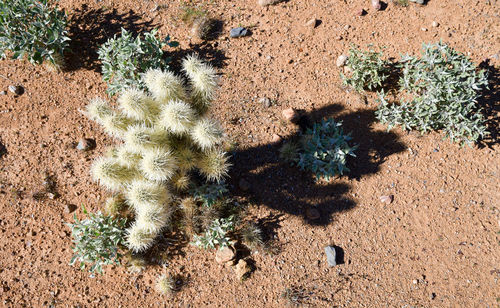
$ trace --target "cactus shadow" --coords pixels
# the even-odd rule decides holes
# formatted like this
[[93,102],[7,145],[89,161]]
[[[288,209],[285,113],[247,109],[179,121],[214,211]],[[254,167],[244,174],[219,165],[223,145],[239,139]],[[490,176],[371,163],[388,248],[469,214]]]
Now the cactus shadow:
[[189,55],[198,55],[202,59],[213,67],[218,69],[222,69],[227,65],[226,60],[230,59],[225,56],[225,53],[221,50],[217,49],[219,43],[215,42],[206,41],[194,44],[190,43],[187,49],[178,48],[174,51],[169,54],[172,60],[169,65],[172,70],[179,73],[182,69],[182,59]]
[[68,35],[71,40],[69,42],[69,51],[65,56],[65,70],[72,71],[83,68],[96,71],[100,71],[100,67],[98,59],[98,53],[99,47],[116,34],[120,34],[122,27],[136,35],[143,32],[151,31],[156,26],[149,21],[143,21],[141,16],[137,15],[133,10],[129,10],[128,13],[118,13],[116,9],[108,9],[104,8],[94,9],[90,9],[85,3],[79,8],[75,9],[68,22],[69,31]]
[[489,135],[479,142],[479,147],[487,147],[491,148],[495,145],[499,143],[500,112],[500,70],[489,63],[489,59],[488,59],[480,63],[479,67],[488,71],[489,89],[483,88],[478,99],[478,104],[483,108],[484,116],[486,120],[486,124]]
[[0,158],[1,158],[7,154],[8,152],[7,153],[7,148],[5,146],[0,139]]
[[[360,145],[355,153],[357,157],[348,160],[348,166],[351,171],[342,178],[348,180],[340,182],[336,179],[328,183],[315,181],[312,174],[290,165],[279,158],[279,150],[283,142],[296,139],[300,133],[288,137],[279,144],[268,144],[235,151],[232,158],[233,168],[231,172],[231,179],[235,195],[248,198],[257,205],[263,205],[280,212],[295,216],[302,217],[304,223],[314,226],[322,226],[330,224],[337,214],[353,209],[356,205],[356,201],[351,198],[351,188],[350,181],[358,181],[365,176],[377,173],[380,169],[380,165],[391,155],[404,151],[406,148],[397,135],[391,132],[374,130],[372,126],[376,120],[373,109],[365,109],[352,112],[344,111],[344,107],[338,103],[307,113],[302,114],[298,123],[302,130],[317,121],[325,117],[332,117],[339,121],[343,121],[344,133],[350,133],[353,138],[351,142]],[[243,178],[250,183],[250,188],[247,192],[238,189],[238,181]],[[308,209],[316,209],[320,214],[318,219],[313,219],[311,215],[307,215]]]

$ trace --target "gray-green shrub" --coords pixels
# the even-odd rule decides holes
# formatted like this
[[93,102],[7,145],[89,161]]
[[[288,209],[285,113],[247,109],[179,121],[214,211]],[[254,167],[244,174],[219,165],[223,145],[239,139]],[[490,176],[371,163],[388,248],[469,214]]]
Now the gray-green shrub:
[[16,59],[20,59],[26,56],[31,63],[38,64],[47,61],[58,67],[63,64],[63,54],[67,47],[69,39],[66,31],[67,19],[65,13],[51,6],[48,0],[2,0],[0,3],[0,55],[3,59],[8,51],[12,52],[12,57]]

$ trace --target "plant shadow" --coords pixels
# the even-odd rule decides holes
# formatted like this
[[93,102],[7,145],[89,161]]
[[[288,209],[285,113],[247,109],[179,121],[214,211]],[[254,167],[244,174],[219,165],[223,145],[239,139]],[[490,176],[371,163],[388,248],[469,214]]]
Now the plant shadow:
[[[306,224],[320,226],[328,225],[336,214],[355,208],[356,202],[349,196],[351,185],[334,180],[328,183],[319,183],[315,181],[310,173],[291,166],[279,158],[279,150],[282,144],[267,144],[265,145],[235,151],[232,158],[233,168],[231,172],[231,179],[234,187],[238,187],[238,181],[243,178],[250,183],[250,188],[247,192],[237,188],[232,194],[248,198],[253,202],[259,205],[263,205],[283,213],[301,217]],[[382,163],[391,155],[405,150],[404,144],[400,142],[398,136],[392,132],[380,131],[374,131],[371,126],[376,121],[374,111],[370,109],[365,109],[358,111],[341,113],[345,107],[339,104],[333,104],[301,116],[299,123],[302,129],[323,118],[333,116],[338,121],[342,121],[345,133],[350,133],[353,138],[351,145],[356,142],[359,146],[355,152],[356,157],[348,160],[349,173],[345,178],[359,181],[361,177],[378,172]],[[320,212],[319,219],[308,217],[307,210],[313,208]],[[287,142],[298,138],[300,132],[282,141]]]
[[100,46],[115,35],[121,33],[121,28],[124,28],[136,36],[140,33],[151,31],[155,26],[149,21],[143,21],[141,16],[137,15],[132,9],[127,13],[119,14],[116,9],[108,9],[104,8],[94,9],[90,9],[85,3],[80,8],[76,8],[68,22],[70,42],[69,51],[66,56],[66,70],[71,71],[77,70],[83,68],[97,71],[101,71],[98,62],[98,51]]
[[478,103],[483,110],[486,121],[487,130],[489,134],[479,142],[479,146],[492,148],[495,145],[499,143],[500,112],[500,70],[499,70],[489,63],[489,59],[488,59],[480,63],[479,67],[486,70],[488,74],[489,85],[489,89],[483,88],[480,94],[480,98],[478,99]]

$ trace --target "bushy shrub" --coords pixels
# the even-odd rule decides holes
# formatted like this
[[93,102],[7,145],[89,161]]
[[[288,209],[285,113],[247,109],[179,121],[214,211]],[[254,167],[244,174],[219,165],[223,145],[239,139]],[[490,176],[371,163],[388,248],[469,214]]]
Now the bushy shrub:
[[441,42],[436,44],[424,44],[421,58],[406,56],[402,59],[402,67],[403,71],[400,80],[401,91],[410,98],[399,103],[390,104],[385,98],[383,92],[379,94],[381,103],[376,113],[377,118],[384,123],[388,123],[389,128],[399,125],[406,130],[417,130],[423,133],[433,130],[443,130],[452,141],[470,144],[483,137],[486,133],[485,119],[477,102],[481,88],[487,85],[487,77],[484,70],[479,70],[467,57]]
[[196,178],[206,182],[220,182],[227,174],[229,164],[227,155],[222,149],[223,132],[218,124],[207,115],[208,107],[217,87],[215,70],[191,55],[183,61],[183,70],[190,82],[188,87],[184,84],[184,80],[170,72],[157,69],[148,69],[142,79],[148,91],[131,88],[122,91],[118,99],[119,112],[115,111],[103,100],[96,99],[86,108],[88,116],[102,125],[109,134],[124,142],[110,151],[109,155],[95,161],[92,167],[93,178],[109,190],[123,197],[134,213],[135,220],[126,231],[126,244],[133,252],[143,252],[153,245],[157,236],[165,229],[173,226],[173,213],[178,207],[195,215],[201,205],[197,200],[189,197],[188,190]]
[[[79,262],[79,268],[83,270],[87,265],[91,265],[90,272],[95,272],[102,273],[102,266],[109,264],[118,264],[120,256],[118,249],[124,244],[125,231],[124,231],[126,220],[123,218],[115,218],[104,215],[100,212],[94,214],[90,212],[89,218],[79,221],[75,214],[73,224],[68,224],[72,232],[74,247],[73,246],[74,255],[69,263],[72,265]],[[88,214],[84,207],[83,214]]]
[[352,139],[349,135],[344,135],[340,122],[336,122],[332,119],[327,119],[314,124],[302,134],[298,143],[285,143],[281,149],[281,157],[297,165],[303,170],[308,170],[313,172],[318,179],[322,178],[328,181],[333,177],[349,171],[346,165],[346,160],[348,156],[355,156],[354,151],[357,146],[351,146],[347,143]]
[[362,92],[365,90],[373,90],[382,86],[382,83],[387,79],[389,70],[387,62],[382,60],[383,52],[377,52],[371,49],[364,51],[355,46],[350,48],[347,60],[345,65],[346,69],[346,76],[341,72],[341,77],[343,80],[344,85],[351,86],[358,92]]
[[108,93],[113,95],[129,87],[134,87],[145,88],[140,75],[150,69],[164,69],[168,68],[169,57],[165,57],[163,48],[167,46],[174,47],[179,44],[176,42],[171,42],[168,36],[162,41],[157,36],[157,29],[144,34],[143,39],[141,36],[133,37],[133,34],[122,28],[121,36],[110,39],[100,47],[98,54],[102,64],[103,79],[108,83]]
[[13,52],[13,58],[19,59],[25,56],[31,63],[40,64],[45,60],[59,68],[63,63],[63,53],[68,45],[68,39],[66,27],[67,20],[64,12],[50,6],[48,0],[2,0],[0,3],[0,55],[3,59],[6,55],[6,51]]

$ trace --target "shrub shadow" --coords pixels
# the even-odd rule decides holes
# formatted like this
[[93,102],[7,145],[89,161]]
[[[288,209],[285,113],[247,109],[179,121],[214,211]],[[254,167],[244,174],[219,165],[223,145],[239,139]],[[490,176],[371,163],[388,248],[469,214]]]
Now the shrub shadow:
[[100,71],[100,65],[98,65],[98,53],[99,47],[116,34],[120,34],[122,27],[134,34],[135,37],[139,33],[151,31],[156,26],[148,21],[143,21],[141,16],[136,15],[132,9],[127,13],[119,14],[116,9],[106,9],[102,8],[96,9],[91,9],[84,3],[81,8],[76,9],[70,18],[68,23],[69,27],[68,35],[70,39],[69,51],[66,56],[66,70],[71,71],[82,68]]
[[[233,186],[238,187],[238,181],[243,178],[250,183],[250,190],[244,191],[237,189],[233,191],[235,195],[248,198],[253,202],[287,214],[302,217],[305,224],[322,226],[330,223],[334,215],[354,208],[356,204],[348,195],[351,185],[334,180],[329,183],[316,183],[311,174],[296,167],[290,165],[279,158],[279,150],[282,144],[268,144],[260,146],[235,151],[232,158],[233,168],[231,172],[231,179]],[[360,146],[355,152],[357,157],[348,160],[348,166],[351,170],[347,178],[358,180],[364,176],[378,172],[382,163],[391,155],[403,151],[405,147],[394,133],[382,131],[374,131],[371,127],[376,120],[373,110],[367,109],[339,114],[344,108],[339,104],[334,104],[301,116],[299,123],[302,129],[325,117],[333,117],[338,121],[343,121],[344,133],[350,133],[353,138],[351,144],[356,143]],[[307,217],[306,210],[313,208],[320,212],[320,219],[311,219]],[[298,133],[282,141],[287,142],[298,137]]]
[[480,94],[480,98],[478,100],[479,105],[483,108],[484,115],[486,120],[486,124],[489,135],[479,142],[479,146],[492,148],[495,145],[499,143],[500,111],[500,71],[489,63],[489,59],[488,59],[480,63],[479,67],[488,71],[489,89],[483,88]]

